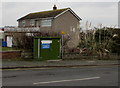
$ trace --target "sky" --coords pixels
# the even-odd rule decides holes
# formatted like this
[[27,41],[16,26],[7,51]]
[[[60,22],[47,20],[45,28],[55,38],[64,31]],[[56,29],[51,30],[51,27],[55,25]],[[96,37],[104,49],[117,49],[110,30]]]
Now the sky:
[[27,2],[21,1],[22,2],[17,2],[17,0],[9,1],[9,2],[6,0],[7,1],[2,1],[0,4],[0,9],[1,13],[0,15],[0,19],[2,19],[2,22],[0,23],[0,27],[7,26],[17,26],[18,24],[17,19],[18,19],[30,13],[39,12],[43,11],[52,10],[54,4],[56,4],[58,9],[67,8],[69,7],[70,8],[81,18],[82,18],[81,24],[82,28],[86,23],[88,20],[88,23],[91,23],[91,26],[98,27],[101,23],[103,26],[118,27],[118,4],[117,0],[116,2],[111,1],[110,3],[109,1],[105,2],[101,1],[103,2],[94,1],[90,2],[88,1],[84,2],[78,1],[74,2],[76,1],[63,2],[65,1],[52,0],[54,1],[50,0],[45,2],[37,2],[32,0]]

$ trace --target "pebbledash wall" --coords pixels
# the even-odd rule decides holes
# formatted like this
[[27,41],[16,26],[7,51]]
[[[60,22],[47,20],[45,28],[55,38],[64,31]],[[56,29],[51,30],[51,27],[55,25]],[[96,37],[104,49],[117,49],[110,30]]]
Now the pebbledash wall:
[[21,51],[17,50],[13,51],[4,51],[0,52],[0,54],[2,57],[2,59],[13,59],[21,57]]

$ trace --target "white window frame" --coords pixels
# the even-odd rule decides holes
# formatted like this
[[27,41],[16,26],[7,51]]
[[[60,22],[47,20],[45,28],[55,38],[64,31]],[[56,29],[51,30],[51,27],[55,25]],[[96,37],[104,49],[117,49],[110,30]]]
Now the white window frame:
[[[44,27],[50,27],[52,24],[52,19],[42,19],[41,22],[41,26]],[[46,24],[45,22],[50,22]]]
[[76,31],[75,27],[72,27],[71,25],[70,30],[72,32],[76,32]]
[[30,21],[30,26],[35,26],[35,21],[36,20],[32,19]]
[[22,20],[21,24],[22,22],[22,26],[25,26],[26,23],[25,20]]

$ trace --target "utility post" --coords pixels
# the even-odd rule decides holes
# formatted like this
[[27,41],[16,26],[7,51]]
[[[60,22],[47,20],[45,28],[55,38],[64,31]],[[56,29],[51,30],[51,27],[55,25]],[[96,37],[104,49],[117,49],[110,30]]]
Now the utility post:
[[63,31],[61,31],[62,37],[61,45],[62,45],[61,52],[61,56],[63,59],[64,47],[63,43],[64,41],[64,36],[65,32]]

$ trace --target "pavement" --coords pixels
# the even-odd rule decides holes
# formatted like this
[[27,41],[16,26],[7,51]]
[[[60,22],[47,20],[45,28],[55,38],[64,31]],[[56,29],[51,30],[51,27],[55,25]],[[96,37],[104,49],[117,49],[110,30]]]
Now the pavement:
[[24,68],[43,68],[48,67],[46,68],[51,67],[73,67],[88,66],[101,66],[116,65],[120,65],[119,61],[117,60],[54,60],[40,61],[19,61],[7,60],[3,60],[1,61],[2,63],[2,67],[1,65],[0,69],[9,69]]

